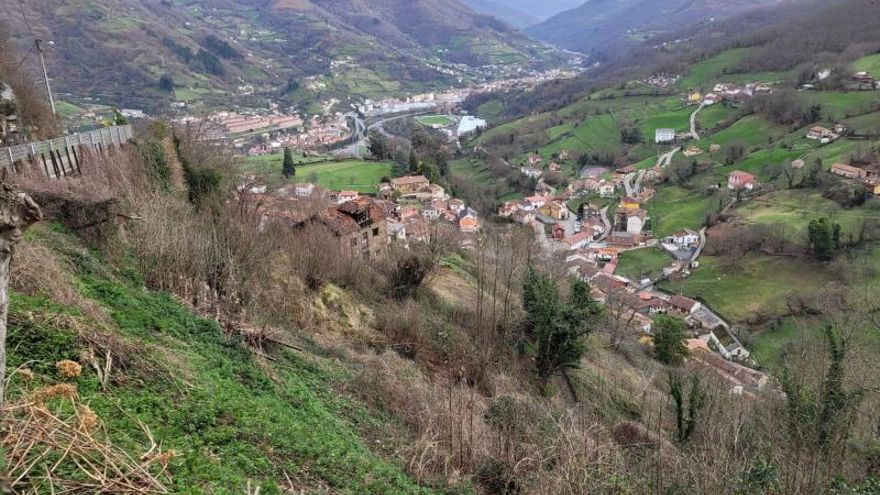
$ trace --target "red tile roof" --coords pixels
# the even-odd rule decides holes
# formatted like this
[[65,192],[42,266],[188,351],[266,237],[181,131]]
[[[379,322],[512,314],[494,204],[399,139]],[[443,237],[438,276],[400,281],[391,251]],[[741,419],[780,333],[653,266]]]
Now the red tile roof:
[[674,295],[670,297],[669,302],[673,306],[683,310],[689,312],[698,304],[697,301],[678,295]]

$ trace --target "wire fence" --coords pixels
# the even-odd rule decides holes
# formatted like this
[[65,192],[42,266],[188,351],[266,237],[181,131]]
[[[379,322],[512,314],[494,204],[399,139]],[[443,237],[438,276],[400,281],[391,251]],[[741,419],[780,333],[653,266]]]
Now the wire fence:
[[79,172],[79,168],[84,150],[102,152],[112,147],[118,147],[132,139],[133,133],[130,125],[124,126],[114,126],[43,141],[14,146],[0,149],[0,169],[16,172],[26,163],[36,163],[42,167],[49,178],[57,178]]

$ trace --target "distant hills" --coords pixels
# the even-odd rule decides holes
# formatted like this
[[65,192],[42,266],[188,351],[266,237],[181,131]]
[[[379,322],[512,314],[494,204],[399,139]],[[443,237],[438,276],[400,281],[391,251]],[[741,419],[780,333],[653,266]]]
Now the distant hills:
[[[17,0],[0,0],[12,37],[20,49],[27,50],[35,36],[56,42],[46,53],[53,84],[63,99],[97,98],[149,110],[175,101],[211,105],[228,103],[231,98],[265,106],[267,98],[304,104],[327,98],[341,99],[353,95],[379,97],[404,90],[419,92],[484,78],[482,67],[490,64],[538,67],[558,60],[547,50],[494,17],[479,13],[456,0],[105,0],[85,0],[73,4],[51,0],[28,0],[20,7]],[[159,83],[163,75],[173,79],[173,89],[167,84]]]
[[522,29],[541,22],[560,12],[580,6],[583,0],[547,0],[543,1],[529,0],[461,0],[477,12],[495,17],[518,29]]
[[517,29],[523,29],[527,27],[540,22],[540,19],[525,11],[517,9],[499,0],[463,0],[464,3],[477,12],[494,17]]
[[691,26],[711,24],[757,8],[781,4],[783,0],[738,0],[734,2],[722,0],[671,0],[660,2],[653,0],[589,0],[578,7],[560,13],[538,24],[526,29],[526,33],[540,40],[568,49],[601,56],[619,53],[658,36]]

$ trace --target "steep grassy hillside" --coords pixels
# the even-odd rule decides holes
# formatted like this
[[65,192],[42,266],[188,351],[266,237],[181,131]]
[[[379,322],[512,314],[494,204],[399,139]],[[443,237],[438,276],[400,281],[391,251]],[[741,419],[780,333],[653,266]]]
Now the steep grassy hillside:
[[[132,269],[110,267],[106,259],[89,251],[61,225],[40,225],[27,235],[23,256],[57,268],[52,284],[36,288],[36,296],[14,293],[10,310],[10,368],[29,368],[35,375],[26,381],[18,374],[8,398],[13,400],[60,381],[76,386],[76,404],[86,404],[98,416],[107,440],[137,458],[149,449],[145,430],[167,455],[169,477],[157,475],[173,493],[243,493],[247,486],[261,487],[261,493],[280,494],[290,489],[342,493],[435,493],[414,483],[388,455],[400,435],[399,426],[343,390],[342,385],[351,380],[355,371],[339,358],[323,353],[320,346],[289,334],[288,341],[303,348],[266,349],[273,357],[265,359],[250,351],[242,341],[227,335],[215,321],[200,318],[169,294],[150,291]],[[55,364],[66,359],[89,364],[83,355],[96,354],[102,366],[105,352],[112,358],[107,385],[103,386],[94,370],[86,369],[79,377],[60,379]],[[64,398],[48,403],[53,409],[70,406]],[[71,303],[61,304],[58,294],[64,294]],[[368,430],[373,441],[361,436]]]

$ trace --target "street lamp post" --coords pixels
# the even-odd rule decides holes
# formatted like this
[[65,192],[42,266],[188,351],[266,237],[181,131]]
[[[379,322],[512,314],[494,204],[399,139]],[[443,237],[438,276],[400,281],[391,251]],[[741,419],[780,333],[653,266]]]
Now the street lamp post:
[[[39,39],[35,39],[35,46],[39,56],[42,68],[48,98],[53,115],[57,115],[54,100],[52,93],[45,63],[42,45],[43,40]],[[50,41],[49,44],[53,44]]]

